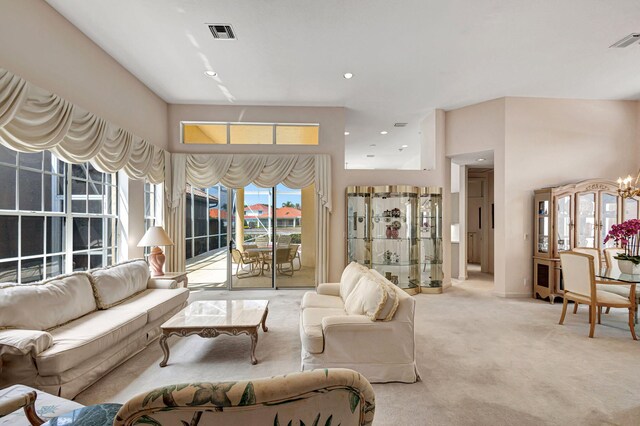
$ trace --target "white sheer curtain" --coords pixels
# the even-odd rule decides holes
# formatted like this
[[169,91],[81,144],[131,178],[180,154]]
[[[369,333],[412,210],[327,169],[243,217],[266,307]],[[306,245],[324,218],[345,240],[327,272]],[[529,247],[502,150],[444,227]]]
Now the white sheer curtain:
[[165,152],[146,141],[112,124],[50,92],[32,85],[23,79],[0,67],[0,144],[17,151],[26,152],[35,152],[50,150],[63,160],[72,163],[79,163],[90,161],[103,172],[115,172],[122,169],[131,177],[135,179],[145,178],[154,184],[164,182],[165,166]]
[[[331,199],[331,169],[330,156],[326,154],[308,155],[295,155],[211,154],[172,154],[171,159],[171,167],[166,167],[167,173],[165,186],[167,197],[167,209],[165,217],[177,219],[167,221],[167,231],[174,241],[184,241],[185,230],[184,215],[184,199],[186,183],[205,188],[221,183],[229,188],[240,189],[251,183],[261,187],[273,187],[280,183],[292,188],[300,189],[315,183],[317,212],[316,281],[321,283],[326,281],[328,270],[328,245],[329,217],[332,208]],[[168,262],[172,270],[185,270],[185,249],[183,244],[176,244],[168,253]]]

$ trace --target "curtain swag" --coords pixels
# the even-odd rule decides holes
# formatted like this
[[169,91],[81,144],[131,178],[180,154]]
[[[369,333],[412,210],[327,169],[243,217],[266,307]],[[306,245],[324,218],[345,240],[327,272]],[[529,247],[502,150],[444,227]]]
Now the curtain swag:
[[[326,154],[288,155],[216,154],[171,154],[171,167],[166,167],[165,188],[167,209],[165,217],[169,218],[166,228],[175,241],[182,241],[184,237],[184,197],[187,182],[198,187],[206,188],[220,183],[230,188],[240,189],[251,183],[261,187],[273,187],[281,183],[291,188],[301,189],[315,183],[317,212],[316,229],[317,238],[316,245],[316,281],[320,283],[325,282],[328,272],[328,247],[329,215],[332,209],[331,190],[331,167],[330,156]],[[183,270],[185,256],[183,244],[168,248],[169,264],[173,270]]]
[[122,169],[133,179],[146,179],[153,183],[162,183],[165,177],[165,151],[134,135],[74,105],[54,94],[32,85],[23,79],[0,67],[0,144],[19,152],[38,152],[49,149],[66,162],[79,163],[90,161],[101,171],[112,173]]

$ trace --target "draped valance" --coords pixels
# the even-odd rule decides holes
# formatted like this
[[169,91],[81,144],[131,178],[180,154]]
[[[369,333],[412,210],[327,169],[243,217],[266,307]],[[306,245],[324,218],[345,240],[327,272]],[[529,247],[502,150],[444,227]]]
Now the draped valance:
[[[292,154],[288,155],[256,154],[171,154],[171,167],[166,168],[165,186],[167,206],[165,227],[174,241],[183,241],[185,237],[185,191],[187,182],[198,187],[207,188],[220,183],[230,188],[240,189],[251,183],[261,187],[273,187],[281,183],[291,188],[301,189],[315,183],[316,216],[316,283],[326,282],[328,274],[328,249],[329,217],[332,208],[331,189],[331,165],[330,156],[326,154]],[[184,244],[167,247],[168,263],[172,270],[185,270],[185,261]]]
[[252,154],[172,154],[172,186],[169,204],[174,207],[184,195],[186,182],[196,186],[206,188],[220,183],[229,188],[240,189],[252,183],[260,187],[273,187],[281,183],[291,188],[301,189],[315,183],[317,193],[321,198],[321,205],[331,211],[330,157],[326,154],[298,154],[278,155],[266,154],[262,155]]
[[112,173],[122,169],[133,179],[146,179],[153,183],[160,183],[164,181],[165,173],[165,151],[119,127],[112,124],[54,94],[33,85],[5,69],[0,68],[0,144],[17,151],[26,152],[35,152],[50,150],[63,160],[72,163],[91,161],[100,171]]

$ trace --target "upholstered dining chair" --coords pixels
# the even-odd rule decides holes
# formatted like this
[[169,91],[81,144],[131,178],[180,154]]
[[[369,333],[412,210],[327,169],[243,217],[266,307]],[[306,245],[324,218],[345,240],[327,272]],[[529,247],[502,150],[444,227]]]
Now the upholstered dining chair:
[[[607,285],[606,281],[596,284],[597,289],[611,292],[626,297],[630,297],[630,286],[626,285]],[[615,256],[620,253],[624,253],[624,249],[619,247],[611,247],[603,249],[604,253],[605,265],[608,269],[612,267],[616,264]],[[638,312],[637,307],[640,302],[640,293],[636,292],[636,302],[635,323],[638,324]],[[609,313],[609,308],[607,308],[606,313]]]
[[[593,256],[594,266],[594,271],[598,271],[603,265],[601,252],[598,248],[584,247],[575,247],[572,251],[589,255]],[[596,286],[598,290],[609,291],[609,288],[605,287],[600,287],[607,282],[596,278]],[[579,303],[575,302],[574,307],[573,313],[576,314],[578,309]],[[598,323],[601,323],[601,310],[599,307],[598,312]],[[610,308],[607,308],[606,313],[609,313]],[[613,287],[612,285],[607,287]]]
[[635,295],[635,286],[631,286],[631,299],[610,292],[597,290],[596,286],[594,266],[594,257],[590,255],[573,251],[560,252],[560,257],[565,289],[562,313],[558,324],[562,325],[565,319],[568,301],[589,305],[590,339],[594,336],[596,321],[596,314],[600,307],[625,308],[629,310],[629,326],[633,339],[637,340],[634,327]]

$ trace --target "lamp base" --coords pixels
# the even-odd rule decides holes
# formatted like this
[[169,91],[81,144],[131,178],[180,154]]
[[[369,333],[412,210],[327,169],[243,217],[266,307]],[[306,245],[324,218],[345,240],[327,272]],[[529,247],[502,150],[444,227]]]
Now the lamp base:
[[153,277],[162,276],[164,275],[163,268],[166,258],[161,248],[157,246],[151,250],[151,252],[148,257],[148,261],[151,267],[151,274]]

